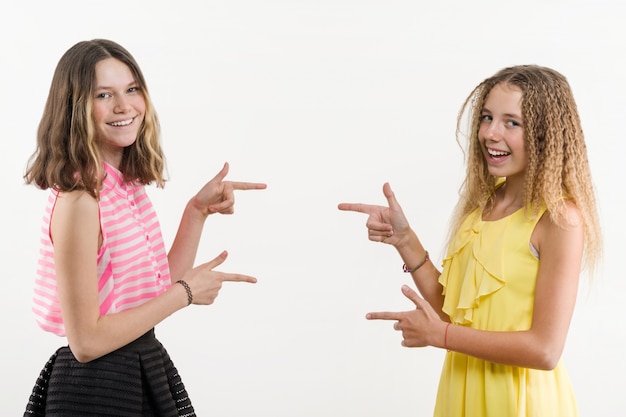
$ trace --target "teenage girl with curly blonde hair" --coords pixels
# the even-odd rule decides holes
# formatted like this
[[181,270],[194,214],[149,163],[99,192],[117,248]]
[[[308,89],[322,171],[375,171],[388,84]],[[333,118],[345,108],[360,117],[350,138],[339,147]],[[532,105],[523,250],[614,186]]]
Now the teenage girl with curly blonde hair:
[[578,416],[576,400],[561,357],[576,301],[580,272],[585,265],[592,269],[601,256],[601,236],[583,132],[573,94],[565,77],[553,69],[534,65],[523,65],[503,69],[477,86],[463,103],[457,122],[457,141],[464,121],[469,122],[466,176],[451,223],[446,255],[440,273],[410,226],[388,183],[382,187],[389,206],[342,203],[338,209],[367,213],[368,239],[393,245],[405,263],[402,269],[410,274],[421,296],[405,285],[402,292],[417,306],[414,310],[402,312],[374,312],[367,315],[368,319],[394,320],[394,329],[402,332],[404,347],[436,346],[447,350],[439,385],[434,415],[439,417],[486,416]]

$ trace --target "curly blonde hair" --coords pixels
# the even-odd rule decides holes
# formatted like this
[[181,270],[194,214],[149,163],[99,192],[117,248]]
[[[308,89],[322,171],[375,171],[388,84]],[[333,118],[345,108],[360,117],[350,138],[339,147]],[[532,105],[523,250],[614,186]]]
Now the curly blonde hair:
[[563,75],[552,69],[535,65],[521,65],[503,69],[479,84],[464,101],[457,119],[457,141],[461,146],[462,124],[464,120],[469,124],[468,147],[466,154],[466,177],[460,189],[460,197],[454,212],[450,229],[449,240],[453,237],[464,219],[475,209],[484,209],[493,195],[499,179],[490,174],[478,140],[478,136],[481,113],[487,96],[493,87],[500,84],[517,87],[522,93],[521,111],[524,122],[524,141],[528,159],[524,189],[524,206],[529,217],[537,216],[540,207],[546,207],[553,222],[561,227],[568,227],[566,200],[573,202],[582,214],[585,236],[585,264],[592,267],[598,261],[601,251],[601,235],[594,189],[587,156],[587,150],[576,104],[569,83]]
[[135,181],[145,185],[154,181],[162,188],[165,182],[164,175],[165,162],[160,143],[160,128],[158,118],[151,101],[143,74],[132,55],[124,48],[113,41],[102,39],[78,42],[65,52],[58,63],[54,73],[48,97],[38,129],[36,150],[29,160],[24,178],[27,184],[33,183],[41,189],[55,188],[61,191],[85,190],[97,199],[103,178],[103,160],[96,137],[92,113],[96,63],[108,58],[114,58],[127,65],[133,75],[144,98],[146,107],[144,119],[136,140],[133,144],[124,149],[120,169],[126,181]]

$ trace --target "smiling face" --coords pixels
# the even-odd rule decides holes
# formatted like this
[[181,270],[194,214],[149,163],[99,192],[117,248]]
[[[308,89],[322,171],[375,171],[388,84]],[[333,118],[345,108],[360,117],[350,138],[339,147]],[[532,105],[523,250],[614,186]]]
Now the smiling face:
[[523,180],[528,162],[528,155],[525,149],[523,121],[521,106],[523,94],[519,88],[506,84],[497,84],[490,91],[486,97],[482,111],[478,137],[484,157],[487,163],[489,173],[497,177],[506,177],[507,181],[518,177]]
[[133,74],[128,66],[115,58],[107,58],[97,63],[95,69],[95,81],[93,101],[93,118],[95,125],[96,139],[101,149],[104,160],[114,166],[119,168],[124,148],[133,144],[136,140],[144,119],[146,106],[144,97]]

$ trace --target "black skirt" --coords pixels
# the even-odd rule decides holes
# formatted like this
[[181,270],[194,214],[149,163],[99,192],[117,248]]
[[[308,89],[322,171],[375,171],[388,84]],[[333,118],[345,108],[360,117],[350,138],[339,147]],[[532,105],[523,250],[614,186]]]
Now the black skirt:
[[153,329],[140,338],[113,352],[88,363],[78,363],[68,346],[59,348],[51,357],[42,370],[33,389],[23,417],[43,416],[48,417],[141,417],[148,416],[171,417],[195,417],[196,415],[181,379],[166,350],[156,338]]

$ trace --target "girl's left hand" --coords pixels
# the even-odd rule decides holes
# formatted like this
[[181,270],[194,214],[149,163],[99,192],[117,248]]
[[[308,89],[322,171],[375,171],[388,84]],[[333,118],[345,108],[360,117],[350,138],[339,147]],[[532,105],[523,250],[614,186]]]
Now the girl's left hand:
[[420,347],[431,346],[442,347],[444,342],[446,322],[442,321],[438,314],[436,313],[429,303],[422,298],[412,289],[408,286],[404,285],[401,290],[405,296],[415,303],[416,309],[402,312],[373,312],[366,315],[367,320],[395,320],[394,329],[402,332],[403,339],[402,345],[406,347]]
[[226,214],[230,214],[234,213],[234,190],[247,190],[266,189],[266,184],[262,183],[244,182],[224,181],[225,176],[229,173],[229,164],[225,163],[223,167],[217,175],[206,184],[203,187],[193,198],[191,202],[193,206],[206,216],[215,213]]

